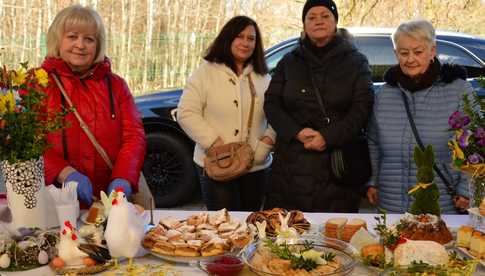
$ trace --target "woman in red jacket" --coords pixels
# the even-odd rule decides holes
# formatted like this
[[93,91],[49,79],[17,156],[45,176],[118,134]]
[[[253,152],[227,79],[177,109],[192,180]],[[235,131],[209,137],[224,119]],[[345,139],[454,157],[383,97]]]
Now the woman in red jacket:
[[123,188],[127,196],[138,191],[138,181],[144,158],[146,145],[144,131],[140,116],[126,82],[111,71],[109,58],[105,57],[106,42],[104,26],[98,13],[90,8],[74,5],[60,11],[49,28],[47,38],[48,54],[41,67],[49,73],[48,102],[48,108],[52,110],[61,110],[63,106],[69,108],[68,103],[54,80],[54,75],[59,79],[73,105],[108,156],[114,166],[111,170],[90,141],[72,112],[65,117],[66,126],[63,130],[48,135],[48,141],[52,146],[44,154],[46,184],[77,182],[78,199],[88,207],[92,202],[93,197],[99,197],[100,190],[110,192],[119,187]]

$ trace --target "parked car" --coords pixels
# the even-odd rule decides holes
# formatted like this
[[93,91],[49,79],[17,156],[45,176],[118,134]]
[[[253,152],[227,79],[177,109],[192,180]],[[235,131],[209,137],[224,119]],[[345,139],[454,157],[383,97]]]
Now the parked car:
[[[155,198],[157,207],[166,207],[176,205],[190,199],[198,190],[198,180],[192,159],[194,143],[184,132],[176,122],[176,107],[183,89],[176,89],[137,97],[136,102],[139,109],[143,115],[143,121],[147,137],[147,153],[143,169],[145,176]],[[437,47],[438,57],[441,61],[463,65],[467,68],[471,84],[478,89],[478,82],[474,79],[480,75],[485,75],[485,39],[459,33],[437,32]],[[372,70],[374,83],[376,90],[382,84],[384,72],[391,66],[397,64],[390,37],[392,29],[380,29],[350,28],[355,44],[368,58]],[[271,73],[282,57],[296,47],[299,38],[292,38],[276,45],[266,50],[266,60]],[[485,95],[485,91],[479,92]]]

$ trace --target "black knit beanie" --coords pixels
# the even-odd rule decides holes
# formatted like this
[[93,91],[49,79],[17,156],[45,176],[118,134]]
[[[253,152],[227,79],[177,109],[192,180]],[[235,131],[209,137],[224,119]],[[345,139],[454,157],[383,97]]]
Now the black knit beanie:
[[303,8],[302,17],[302,21],[304,22],[305,21],[305,17],[309,10],[314,7],[317,6],[323,6],[330,10],[334,16],[335,17],[335,21],[338,22],[338,14],[337,7],[334,1],[330,0],[307,0]]

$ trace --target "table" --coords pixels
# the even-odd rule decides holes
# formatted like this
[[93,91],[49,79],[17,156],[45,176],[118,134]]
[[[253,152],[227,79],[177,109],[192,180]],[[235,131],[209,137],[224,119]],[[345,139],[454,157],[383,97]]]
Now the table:
[[[328,219],[332,217],[360,218],[367,221],[368,229],[373,229],[376,223],[374,218],[377,214],[368,214],[354,213],[350,214],[320,213],[305,213],[305,217],[309,220],[311,224],[320,225]],[[157,222],[163,217],[168,216],[172,216],[180,219],[184,219],[191,215],[200,213],[202,211],[189,211],[167,210],[154,210],[154,221]],[[48,276],[55,275],[49,267],[45,266],[37,269],[23,272],[1,272],[0,276],[28,276],[32,275],[41,276]],[[441,215],[446,222],[448,227],[455,228],[468,223],[468,215]],[[207,275],[197,268],[192,266],[180,264],[177,264],[172,267],[181,273],[178,275]],[[136,264],[152,264],[164,262],[157,258],[150,255],[146,255],[136,259]],[[358,264],[351,275],[376,275],[378,273]],[[248,212],[230,212],[230,216],[237,218],[242,221],[246,219]],[[392,223],[398,220],[403,215],[397,214],[387,214],[388,223]],[[483,267],[479,267],[478,271],[473,275],[485,275],[485,270]],[[245,276],[249,276],[256,275],[248,271],[245,271],[240,275]],[[122,275],[124,274],[102,273],[98,275]]]

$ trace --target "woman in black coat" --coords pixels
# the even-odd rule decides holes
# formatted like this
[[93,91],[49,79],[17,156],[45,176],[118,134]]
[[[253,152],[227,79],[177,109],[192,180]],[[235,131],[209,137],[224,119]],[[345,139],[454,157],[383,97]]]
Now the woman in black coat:
[[[309,0],[304,5],[302,17],[304,25],[304,37],[297,48],[285,56],[279,63],[273,76],[265,98],[264,109],[269,122],[278,134],[275,149],[275,157],[272,168],[271,185],[267,195],[266,208],[278,207],[308,211],[333,212],[358,212],[360,198],[359,189],[354,185],[345,185],[332,174],[330,156],[333,149],[345,147],[356,140],[367,123],[373,102],[373,92],[370,69],[366,57],[357,51],[350,40],[350,35],[344,30],[335,28],[338,21],[337,7],[333,1]],[[315,93],[320,93],[324,110],[319,103]]]

